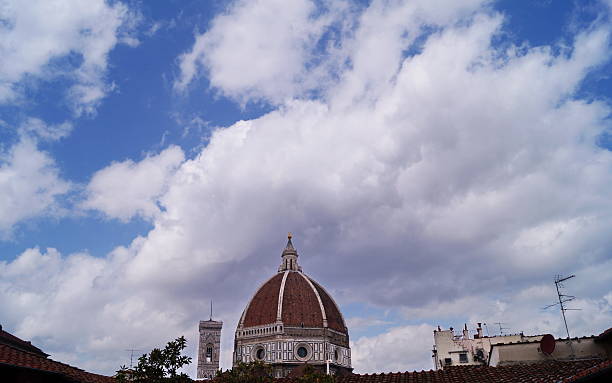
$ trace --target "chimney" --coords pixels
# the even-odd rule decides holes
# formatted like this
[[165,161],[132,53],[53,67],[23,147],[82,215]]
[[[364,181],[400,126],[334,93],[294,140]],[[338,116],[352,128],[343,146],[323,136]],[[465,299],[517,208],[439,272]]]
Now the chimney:
[[467,325],[468,324],[464,324],[463,336],[463,340],[464,338],[465,340],[469,339],[469,335]]
[[476,324],[478,325],[477,330],[478,338],[482,338],[483,336],[483,331],[481,325],[482,323],[480,322]]

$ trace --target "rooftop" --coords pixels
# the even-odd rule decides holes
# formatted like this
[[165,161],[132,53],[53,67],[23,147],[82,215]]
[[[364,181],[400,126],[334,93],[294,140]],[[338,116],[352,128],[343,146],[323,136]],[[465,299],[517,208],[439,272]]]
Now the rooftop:
[[[90,373],[83,370],[48,358],[48,355],[38,348],[5,331],[0,330],[0,371],[13,370],[22,370],[34,371],[38,374],[61,376],[62,380],[87,383],[105,383],[116,382],[113,378],[101,375]],[[1,375],[5,375],[4,371]]]
[[[454,366],[439,370],[389,373],[339,376],[336,383],[462,383],[483,383],[498,382],[503,383],[507,382],[520,383],[556,383],[577,382],[584,378],[593,376],[602,377],[612,377],[612,360],[593,359],[591,360],[570,361],[564,362],[554,361],[532,364],[522,364],[498,367],[478,366]],[[292,382],[293,378],[278,379],[284,382]]]
[[44,356],[49,356],[45,353],[40,349],[32,345],[30,341],[25,341],[3,330],[1,325],[0,328],[0,344],[9,345],[17,349],[30,352]]

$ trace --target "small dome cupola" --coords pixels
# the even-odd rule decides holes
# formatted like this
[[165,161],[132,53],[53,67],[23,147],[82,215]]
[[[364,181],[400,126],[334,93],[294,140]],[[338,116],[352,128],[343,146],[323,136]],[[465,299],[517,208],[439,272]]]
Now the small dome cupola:
[[298,254],[292,243],[292,234],[288,232],[288,241],[286,246],[282,253],[282,260],[278,270],[278,272],[291,271],[297,271],[301,272],[302,268],[298,264]]

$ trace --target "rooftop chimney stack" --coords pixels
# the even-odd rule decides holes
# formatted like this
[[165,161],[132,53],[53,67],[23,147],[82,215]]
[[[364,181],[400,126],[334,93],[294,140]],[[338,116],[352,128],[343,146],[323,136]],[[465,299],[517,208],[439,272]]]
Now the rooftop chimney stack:
[[469,339],[469,334],[467,326],[467,324],[464,324],[463,337],[463,339]]
[[479,322],[476,324],[478,325],[477,330],[477,334],[478,338],[482,338],[483,336],[483,330],[481,326],[482,324],[483,323]]

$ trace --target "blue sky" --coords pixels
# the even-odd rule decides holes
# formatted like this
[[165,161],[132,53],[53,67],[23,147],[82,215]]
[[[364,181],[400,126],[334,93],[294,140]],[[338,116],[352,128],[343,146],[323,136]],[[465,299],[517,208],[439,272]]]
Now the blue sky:
[[[194,33],[205,30],[216,13],[223,11],[228,4],[221,1],[207,3],[206,2],[154,3],[133,5],[138,13],[138,24],[135,33],[141,43],[136,47],[119,45],[109,53],[110,66],[107,77],[116,87],[96,110],[95,115],[76,118],[62,96],[69,81],[60,79],[42,81],[29,93],[26,105],[1,105],[2,118],[7,124],[17,125],[25,118],[34,116],[50,123],[60,123],[67,120],[74,121],[76,129],[62,141],[40,146],[54,156],[64,177],[76,183],[86,183],[94,172],[113,162],[128,159],[138,160],[148,153],[158,152],[169,145],[179,145],[189,155],[194,156],[201,147],[206,145],[210,132],[217,127],[229,126],[239,120],[256,118],[270,111],[271,107],[264,102],[253,102],[241,105],[220,95],[215,89],[211,89],[206,77],[197,80],[186,94],[176,94],[171,85],[177,74],[177,57],[193,45]],[[135,235],[147,233],[151,226],[141,220],[125,223],[104,219],[94,213],[85,216],[57,218],[42,217],[29,222],[9,241],[0,242],[4,259],[11,259],[24,249],[32,246],[57,247],[69,252],[88,250],[94,255],[102,256],[117,246],[127,244]],[[499,44],[515,43],[535,46],[555,44],[572,38],[572,29],[578,25],[591,23],[602,6],[596,1],[581,2],[529,1],[494,1],[494,9],[506,14],[504,35],[499,37]],[[588,77],[579,90],[589,97],[608,98],[612,94],[609,63]],[[15,140],[14,133],[6,129],[6,143]],[[79,62],[79,56],[59,59]],[[147,36],[155,26],[159,28],[152,36]],[[612,147],[609,141],[604,140],[604,145]]]
[[[549,289],[555,273],[575,272],[585,316],[572,322],[578,333],[602,331],[612,320],[610,278],[596,271],[611,267],[609,229],[612,205],[607,193],[612,183],[610,20],[609,1],[502,1],[428,2],[258,1],[97,2],[88,9],[60,0],[46,4],[9,2],[0,10],[0,64],[0,209],[6,209],[0,230],[0,302],[10,309],[0,313],[2,325],[35,342],[61,360],[107,374],[121,363],[114,350],[153,347],[184,333],[194,339],[197,318],[213,297],[226,324],[224,339],[226,365],[236,318],[255,288],[275,271],[285,232],[293,231],[306,271],[330,289],[349,321],[357,370],[427,369],[431,326],[459,326],[464,322],[497,321],[519,303],[537,311],[530,322],[517,313],[509,326],[518,332],[557,332],[561,328],[556,313],[540,312],[541,303],[555,300]],[[391,351],[403,346],[388,340],[402,336],[420,339],[403,352],[419,355],[404,359],[370,360],[364,356],[375,346]],[[68,313],[49,309],[64,304],[101,322],[55,333]],[[135,316],[166,327],[152,338],[149,327],[115,324],[106,329],[104,320],[132,321]],[[50,317],[48,327],[34,325],[42,317]],[[77,297],[64,297],[63,291],[75,289]]]
[[[25,118],[34,116],[50,123],[60,123],[67,120],[74,121],[75,128],[71,135],[60,141],[40,146],[52,154],[59,165],[62,176],[76,183],[86,183],[93,173],[114,161],[142,158],[147,153],[157,152],[171,144],[180,145],[185,152],[192,155],[206,143],[211,130],[217,127],[230,125],[238,120],[257,117],[269,110],[265,105],[249,104],[244,107],[221,97],[208,88],[204,78],[198,86],[196,96],[178,94],[172,90],[172,82],[177,72],[177,57],[192,46],[195,31],[206,27],[215,12],[223,8],[223,4],[202,4],[198,2],[181,2],[180,6],[163,3],[142,4],[135,8],[138,13],[138,28],[135,33],[141,43],[136,47],[119,45],[109,53],[110,66],[107,77],[116,87],[96,110],[95,115],[75,118],[70,106],[62,99],[70,80],[56,79],[39,83],[26,105],[2,105],[3,122],[16,126]],[[62,218],[61,222],[54,218],[44,217],[28,222],[21,233],[11,240],[0,243],[3,249],[3,257],[12,258],[25,248],[34,246],[62,248],[69,252],[88,250],[94,255],[102,256],[118,245],[128,243],[135,235],[147,233],[151,226],[139,220],[125,224],[93,215]],[[146,34],[156,25],[160,25],[158,30],[151,38]],[[15,140],[14,133],[9,131],[7,141]],[[79,61],[78,55],[74,55],[73,61]]]

